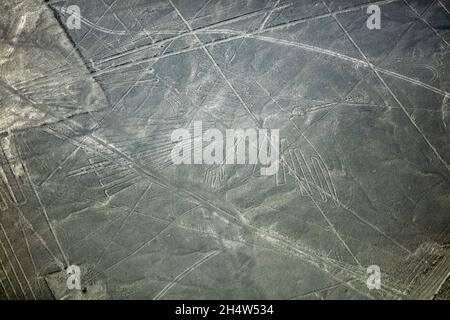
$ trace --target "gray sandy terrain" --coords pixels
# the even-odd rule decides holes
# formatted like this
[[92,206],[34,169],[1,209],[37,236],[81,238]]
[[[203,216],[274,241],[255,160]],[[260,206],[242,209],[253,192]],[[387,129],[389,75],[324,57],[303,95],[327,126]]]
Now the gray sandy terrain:
[[[0,299],[433,299],[450,274],[450,0],[297,0],[126,0],[70,0],[66,1],[0,0]],[[171,162],[171,133],[178,128],[191,128],[194,121],[202,121],[204,129],[280,129],[281,163],[276,176],[261,176],[260,165],[177,165]],[[367,5],[375,4],[381,8],[381,29],[367,29]],[[81,268],[81,290],[68,289],[66,269],[73,264]],[[380,266],[381,289],[369,289],[367,267]],[[64,6],[79,6],[81,28],[71,28]],[[438,298],[448,300],[448,283]]]

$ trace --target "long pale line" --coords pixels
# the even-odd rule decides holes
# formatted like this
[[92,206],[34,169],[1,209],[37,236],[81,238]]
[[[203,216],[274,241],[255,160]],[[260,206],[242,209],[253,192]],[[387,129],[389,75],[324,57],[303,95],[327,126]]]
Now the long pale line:
[[65,253],[54,229],[52,225],[45,207],[43,204],[41,199],[33,182],[28,171],[24,163],[24,168],[31,186],[40,206],[42,212],[49,228],[56,242],[62,256],[67,268],[70,264],[68,258]]
[[223,251],[213,251],[201,259],[196,262],[177,276],[167,285],[152,299],[154,300],[158,300],[164,296],[173,286],[187,275],[196,269],[201,265],[207,261],[211,259],[221,253]]

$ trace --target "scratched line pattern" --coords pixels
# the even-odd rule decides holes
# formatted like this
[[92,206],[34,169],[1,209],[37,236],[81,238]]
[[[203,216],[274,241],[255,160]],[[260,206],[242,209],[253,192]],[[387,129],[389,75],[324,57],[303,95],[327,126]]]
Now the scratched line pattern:
[[[72,45],[58,54],[58,65],[44,64],[44,70],[56,70],[45,77],[10,83],[7,76],[0,79],[0,97],[6,89],[9,99],[26,97],[35,109],[70,108],[65,117],[49,112],[47,121],[26,123],[0,135],[0,299],[128,299],[224,299],[431,299],[450,272],[450,166],[449,104],[450,78],[450,2],[442,0],[419,1],[411,0],[323,0],[197,1],[97,0],[49,1],[27,0],[34,5],[54,13],[58,19],[49,20]],[[170,160],[172,130],[191,127],[194,121],[202,121],[204,130],[238,128],[280,129],[281,157],[279,173],[270,177],[260,176],[259,165],[215,165],[175,166]],[[65,287],[65,268],[72,264],[81,265],[85,293],[71,292]],[[100,88],[108,107],[88,106],[78,82],[90,81]],[[65,5],[79,5],[82,17],[80,30],[65,28],[66,15],[60,8]],[[370,31],[365,27],[368,4],[380,5],[382,13],[382,30]],[[383,271],[381,290],[368,290],[366,268],[375,263]],[[58,87],[73,83],[68,100]],[[73,71],[73,61],[84,61],[83,70]],[[45,40],[34,34],[37,53]],[[14,119],[2,103],[1,112]],[[24,26],[16,38],[28,33]],[[94,92],[90,103],[98,103]]]

